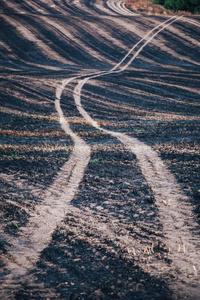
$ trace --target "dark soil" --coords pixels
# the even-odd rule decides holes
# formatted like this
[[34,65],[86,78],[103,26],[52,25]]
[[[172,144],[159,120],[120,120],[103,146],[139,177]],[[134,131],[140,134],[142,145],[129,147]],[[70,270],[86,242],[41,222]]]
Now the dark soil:
[[[142,299],[197,299],[190,289],[185,295],[178,288],[179,284],[185,283],[185,278],[173,269],[167,241],[162,231],[162,220],[152,190],[142,173],[135,155],[131,153],[117,139],[96,129],[83,120],[74,103],[73,92],[77,79],[64,90],[61,101],[61,106],[72,130],[91,146],[91,157],[76,195],[65,208],[66,216],[55,230],[48,245],[40,254],[39,259],[26,276],[9,285],[5,284],[5,278],[9,274],[8,261],[14,262],[15,258],[9,253],[13,246],[12,242],[21,237],[21,228],[27,226],[31,214],[42,200],[45,190],[53,184],[56,176],[73,151],[73,140],[61,129],[54,105],[56,87],[65,79],[97,71],[107,70],[117,63],[138,40],[164,17],[146,17],[128,18],[97,14],[98,9],[93,5],[93,16],[83,9],[91,6],[90,1],[84,1],[83,8],[61,1],[52,2],[52,6],[41,1],[35,1],[34,6],[25,0],[21,2],[15,1],[2,1],[1,38],[4,44],[1,57],[1,87],[0,92],[1,114],[0,148],[1,172],[0,220],[1,224],[0,243],[0,278],[2,299],[16,299],[20,300],[37,299]],[[199,20],[191,17],[191,23],[181,22],[174,25],[175,34],[168,29],[155,39],[155,43],[149,44],[127,70],[118,74],[111,74],[91,80],[84,86],[82,98],[83,106],[102,127],[134,137],[151,146],[159,155],[173,174],[192,207],[194,220],[200,225],[199,136],[199,58],[200,50],[197,44],[199,32]],[[30,30],[40,42],[29,39],[18,29],[19,24]],[[64,35],[60,30],[45,20],[54,21],[68,32]],[[200,277],[196,276],[191,284],[198,289]],[[187,36],[191,38],[192,42],[187,42]],[[109,34],[110,41],[105,34]]]

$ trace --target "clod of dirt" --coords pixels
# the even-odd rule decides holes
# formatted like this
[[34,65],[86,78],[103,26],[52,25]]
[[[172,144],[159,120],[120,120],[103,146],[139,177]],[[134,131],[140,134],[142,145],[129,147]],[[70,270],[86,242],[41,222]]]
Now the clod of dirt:
[[0,249],[4,254],[7,253],[7,248],[9,245],[9,244],[6,240],[5,238],[1,237],[0,238]]

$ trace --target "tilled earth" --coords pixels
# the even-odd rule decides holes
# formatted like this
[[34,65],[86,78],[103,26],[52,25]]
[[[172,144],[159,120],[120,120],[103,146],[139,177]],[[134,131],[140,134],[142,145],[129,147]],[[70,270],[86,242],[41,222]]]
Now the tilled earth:
[[[26,2],[4,1],[1,8],[1,87],[0,91],[1,111],[1,193],[0,274],[2,299],[192,299],[198,299],[200,283],[200,270],[195,268],[197,261],[186,274],[176,267],[175,259],[179,260],[176,264],[184,264],[184,258],[187,254],[181,236],[177,237],[177,247],[178,259],[170,249],[168,240],[163,231],[163,217],[151,186],[143,174],[137,156],[111,135],[95,128],[81,116],[74,102],[73,93],[77,78],[62,91],[61,106],[72,131],[89,145],[91,150],[90,159],[78,188],[72,199],[63,206],[64,217],[57,225],[41,252],[33,254],[37,258],[31,268],[27,268],[26,274],[16,273],[10,282],[6,279],[14,271],[17,258],[24,255],[16,248],[16,241],[23,239],[23,228],[29,228],[29,221],[37,206],[43,204],[45,191],[52,187],[57,177],[62,177],[62,166],[73,156],[74,141],[60,126],[60,120],[54,105],[56,88],[66,79],[107,70],[117,64],[131,48],[149,31],[165,19],[161,17],[122,17],[109,9],[106,3],[84,1],[78,4],[59,1],[46,3],[38,0],[33,4]],[[172,174],[191,208],[195,227],[191,233],[199,239],[200,212],[199,153],[199,55],[200,51],[198,39],[200,23],[198,17],[192,16],[178,21],[159,34],[152,43],[147,45],[125,71],[92,79],[83,87],[82,102],[84,108],[104,129],[124,133],[141,141],[154,149]],[[60,202],[59,193],[55,201]],[[63,186],[69,184],[63,180]],[[39,233],[41,224],[37,224]]]

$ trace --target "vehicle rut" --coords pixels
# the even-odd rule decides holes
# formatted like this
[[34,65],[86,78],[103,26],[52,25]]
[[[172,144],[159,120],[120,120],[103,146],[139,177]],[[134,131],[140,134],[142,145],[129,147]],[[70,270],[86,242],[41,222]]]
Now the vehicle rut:
[[58,113],[60,120],[60,124],[62,128],[72,139],[74,143],[73,151],[69,159],[62,167],[55,179],[53,184],[47,189],[42,197],[41,202],[31,214],[29,221],[26,227],[20,229],[20,238],[12,240],[12,247],[9,253],[11,257],[7,264],[8,275],[4,278],[4,288],[10,290],[15,286],[20,285],[21,281],[25,280],[29,272],[38,260],[41,252],[47,246],[51,239],[51,237],[57,226],[65,217],[68,205],[74,196],[84,175],[84,173],[90,159],[90,154],[91,150],[89,145],[88,145],[70,129],[69,123],[67,121],[64,116],[60,105],[61,87],[65,86],[65,82],[57,88],[56,94],[55,107]]
[[[152,189],[163,225],[163,230],[168,242],[170,257],[173,262],[174,268],[178,268],[179,272],[185,275],[192,274],[197,275],[200,265],[197,263],[199,255],[199,244],[198,237],[191,233],[197,226],[193,219],[192,207],[189,204],[187,196],[183,195],[174,177],[167,169],[163,162],[155,151],[149,146],[135,138],[130,137],[125,134],[104,129],[94,120],[92,118],[83,107],[81,103],[81,92],[85,84],[90,80],[100,76],[104,76],[111,73],[122,72],[129,66],[142,50],[156,35],[181,17],[175,17],[168,23],[164,22],[165,25],[154,33],[136,52],[122,68],[121,65],[124,61],[132,52],[135,47],[135,45],[122,60],[106,74],[103,73],[99,75],[89,76],[79,81],[74,90],[74,97],[77,108],[86,121],[90,122],[95,128],[115,137],[123,143],[129,150],[135,154],[143,174]],[[185,261],[184,267],[179,263],[182,259]],[[182,286],[183,289],[187,290],[187,286]],[[121,67],[120,71],[115,71],[116,69]],[[180,260],[176,260],[178,256]],[[156,29],[160,27],[157,25]]]

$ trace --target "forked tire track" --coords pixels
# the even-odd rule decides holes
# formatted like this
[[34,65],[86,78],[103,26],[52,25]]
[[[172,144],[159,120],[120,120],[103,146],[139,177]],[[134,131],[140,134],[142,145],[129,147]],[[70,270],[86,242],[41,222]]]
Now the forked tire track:
[[[9,274],[6,278],[5,284],[9,286],[13,282],[17,282],[20,277],[26,275],[27,271],[31,269],[38,259],[41,251],[47,246],[53,232],[60,221],[64,218],[65,214],[64,208],[73,198],[78,188],[86,167],[90,158],[90,147],[70,129],[69,124],[64,117],[60,104],[60,99],[63,91],[70,82],[81,77],[77,76],[63,81],[56,91],[56,95],[55,106],[60,118],[60,124],[63,130],[71,137],[74,142],[73,152],[67,162],[62,168],[53,184],[45,193],[42,203],[38,205],[34,213],[30,218],[28,225],[25,228],[21,229],[21,235],[24,238],[16,240],[13,244],[13,247],[10,252],[14,260],[8,264]],[[115,69],[128,57],[138,44],[135,45],[122,61],[109,71],[92,73],[82,81],[88,80],[92,77],[103,76],[101,75],[116,72]],[[162,24],[157,26],[148,33],[140,42],[141,42],[160,26],[168,22],[168,19]],[[100,129],[97,123],[87,115],[86,116],[87,120]],[[80,104],[79,111],[81,108]]]
[[[10,284],[14,280],[19,283],[23,277],[33,266],[38,259],[41,251],[47,246],[54,231],[57,225],[65,216],[65,208],[73,198],[78,188],[90,158],[90,147],[71,130],[68,123],[64,117],[60,104],[60,99],[63,91],[68,83],[79,78],[83,78],[85,76],[78,76],[63,81],[56,91],[56,95],[55,106],[60,118],[60,122],[62,129],[74,140],[74,147],[73,152],[58,174],[52,186],[47,190],[42,198],[44,201],[39,204],[35,211],[31,216],[27,227],[21,229],[20,233],[22,238],[15,242],[13,248],[10,252],[15,260],[8,263],[8,268],[11,272],[6,279],[6,284]],[[151,185],[160,208],[161,214],[165,216],[164,228],[167,238],[171,239],[169,232],[168,227],[172,225],[172,232],[175,227],[172,222],[178,225],[178,230],[181,234],[190,229],[189,227],[185,227],[181,230],[182,225],[179,221],[185,211],[181,201],[179,201],[181,208],[177,215],[177,197],[182,198],[181,193],[172,175],[168,172],[156,153],[148,146],[136,139],[131,138],[124,134],[109,131],[102,128],[96,123],[82,107],[80,98],[83,85],[89,80],[104,75],[111,74],[120,72],[126,69],[137,56],[142,49],[161,31],[172,23],[177,20],[174,16],[154,28],[137,43],[127,54],[122,60],[109,71],[92,73],[79,82],[74,92],[77,106],[78,109],[85,119],[91,123],[96,128],[114,136],[127,146],[129,149],[137,155],[141,169],[148,182]],[[147,38],[147,40],[136,53],[132,57],[132,51]],[[160,29],[149,38],[148,37],[155,29]],[[174,215],[171,211],[174,205],[175,211]],[[176,240],[172,240],[174,248],[176,244]],[[192,252],[196,251],[194,246]],[[169,207],[164,206],[168,203]],[[185,243],[190,242],[188,239]],[[128,63],[124,62],[128,59]],[[116,70],[119,66],[120,70]],[[165,178],[169,179],[169,183]],[[194,262],[195,256],[192,258]]]
[[[168,241],[169,251],[174,267],[179,269],[181,273],[186,275],[190,274],[197,275],[198,271],[200,267],[197,263],[199,256],[199,246],[198,239],[191,234],[192,228],[194,229],[197,225],[192,218],[192,209],[190,205],[187,201],[187,197],[182,194],[178,185],[173,175],[168,170],[156,152],[149,146],[135,138],[132,138],[122,133],[114,132],[104,129],[97,124],[82,106],[81,101],[81,91],[84,85],[91,79],[105,75],[105,72],[100,75],[94,76],[89,76],[79,81],[74,90],[74,97],[77,108],[86,121],[90,122],[94,127],[117,138],[125,145],[136,155],[143,174],[153,191],[157,206],[158,206],[162,220],[164,233]],[[159,32],[180,18],[175,18],[170,23],[166,24],[148,39],[131,58],[127,64],[119,71],[115,71],[116,68],[120,66],[132,51],[132,50],[113,68],[107,74],[120,72],[126,69],[148,43],[159,33]],[[178,261],[184,260],[186,268],[184,270]]]
[[[87,166],[90,159],[90,147],[70,129],[69,124],[64,117],[60,104],[60,98],[66,85],[77,77],[75,77],[68,80],[63,80],[62,84],[57,88],[55,104],[56,109],[60,118],[60,124],[65,133],[69,135],[74,142],[74,146],[73,151],[69,159],[60,170],[52,186],[51,186],[46,190],[41,202],[32,214],[26,227],[20,229],[20,238],[11,241],[12,247],[8,254],[11,255],[12,259],[8,261],[7,266],[8,275],[5,277],[4,284],[5,291],[1,289],[2,295],[8,294],[5,290],[9,292],[13,284],[15,287],[20,284],[22,280],[26,278],[28,273],[37,261],[42,250],[47,246],[56,227],[65,216],[65,207],[73,199],[76,192],[83,177],[85,169]],[[28,39],[30,39],[29,34],[27,37],[27,30],[22,28],[23,32]],[[34,37],[30,37],[34,40]]]

